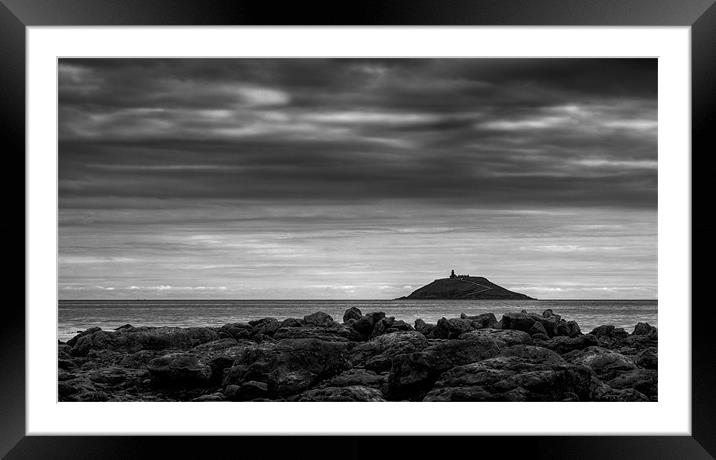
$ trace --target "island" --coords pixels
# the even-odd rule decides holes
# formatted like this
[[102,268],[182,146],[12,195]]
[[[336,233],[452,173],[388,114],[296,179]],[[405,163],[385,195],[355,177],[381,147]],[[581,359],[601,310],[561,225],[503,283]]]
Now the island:
[[448,278],[437,279],[430,283],[416,290],[409,295],[401,297],[395,300],[430,299],[430,300],[441,299],[458,299],[475,300],[479,299],[494,300],[537,300],[524,294],[511,291],[491,282],[487,279],[483,277],[476,277],[468,275],[458,275],[452,270]]

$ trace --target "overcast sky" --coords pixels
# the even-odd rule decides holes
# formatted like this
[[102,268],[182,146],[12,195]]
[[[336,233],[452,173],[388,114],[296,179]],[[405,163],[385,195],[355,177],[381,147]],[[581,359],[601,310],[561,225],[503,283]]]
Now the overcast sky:
[[375,299],[399,297],[454,270],[485,277],[500,285],[539,298],[657,298],[657,60],[651,59],[77,59],[59,60],[59,298],[226,298]]

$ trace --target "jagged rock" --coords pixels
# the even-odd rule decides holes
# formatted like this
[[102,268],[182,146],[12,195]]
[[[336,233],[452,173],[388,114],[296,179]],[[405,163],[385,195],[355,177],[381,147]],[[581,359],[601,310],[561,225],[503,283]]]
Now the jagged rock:
[[343,322],[346,323],[350,320],[358,320],[363,316],[361,310],[354,306],[346,310],[343,316]]
[[619,374],[636,368],[635,363],[628,357],[614,351],[595,346],[591,346],[583,350],[573,351],[562,356],[570,363],[582,365],[590,367],[601,380],[609,380],[613,379]]
[[303,320],[305,324],[310,325],[321,327],[329,327],[334,326],[335,322],[331,316],[323,312],[319,311],[310,315],[306,315]]
[[353,402],[357,401],[372,402],[385,401],[381,391],[374,388],[362,386],[346,386],[344,387],[328,387],[309,390],[291,399],[291,400],[303,402],[312,401],[336,401]]

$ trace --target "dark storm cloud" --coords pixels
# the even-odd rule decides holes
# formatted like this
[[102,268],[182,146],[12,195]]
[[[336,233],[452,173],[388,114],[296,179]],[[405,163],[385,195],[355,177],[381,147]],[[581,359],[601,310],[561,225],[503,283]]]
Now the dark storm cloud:
[[142,60],[61,60],[60,69],[61,197],[98,196],[237,198],[282,198],[288,200],[399,198],[440,199],[443,195],[500,206],[503,202],[631,206],[656,206],[656,77],[654,60],[409,60]]
[[[176,269],[185,258],[213,260],[183,264],[220,266],[246,277],[243,269],[221,259],[221,254],[280,270],[296,266],[297,255],[314,262],[314,272],[327,272],[321,255],[329,254],[337,234],[341,244],[374,247],[369,267],[361,254],[345,255],[343,272],[393,273],[376,260],[394,263],[380,243],[401,235],[395,249],[436,253],[421,263],[458,259],[467,245],[489,258],[480,242],[467,242],[473,232],[494,243],[494,254],[514,250],[512,239],[526,240],[524,252],[548,262],[592,254],[624,264],[622,259],[645,260],[637,269],[647,272],[655,261],[647,224],[655,214],[657,199],[657,60],[646,59],[61,59],[59,66],[59,180],[61,259],[70,292],[103,271],[114,274],[126,270],[127,286],[140,286],[141,276],[132,276],[152,259],[176,279],[196,279],[198,271]],[[587,243],[576,229],[554,228],[555,217],[585,226],[595,240]],[[436,244],[430,235],[455,231],[462,248]],[[630,228],[625,234],[609,234],[599,225],[605,220],[620,220]],[[642,239],[638,250],[614,253],[607,249]],[[145,274],[157,287],[170,282],[153,272]],[[618,272],[614,278],[630,279],[630,273]],[[603,236],[612,243],[596,243]],[[293,232],[291,241],[281,232]]]

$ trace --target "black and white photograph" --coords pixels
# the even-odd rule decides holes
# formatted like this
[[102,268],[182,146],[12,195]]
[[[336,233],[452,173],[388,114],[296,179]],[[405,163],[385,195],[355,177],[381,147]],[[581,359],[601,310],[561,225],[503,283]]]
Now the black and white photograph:
[[271,58],[59,58],[58,63],[58,251],[57,400],[61,402],[250,401],[297,402],[457,402],[658,402],[658,141],[657,58]]

